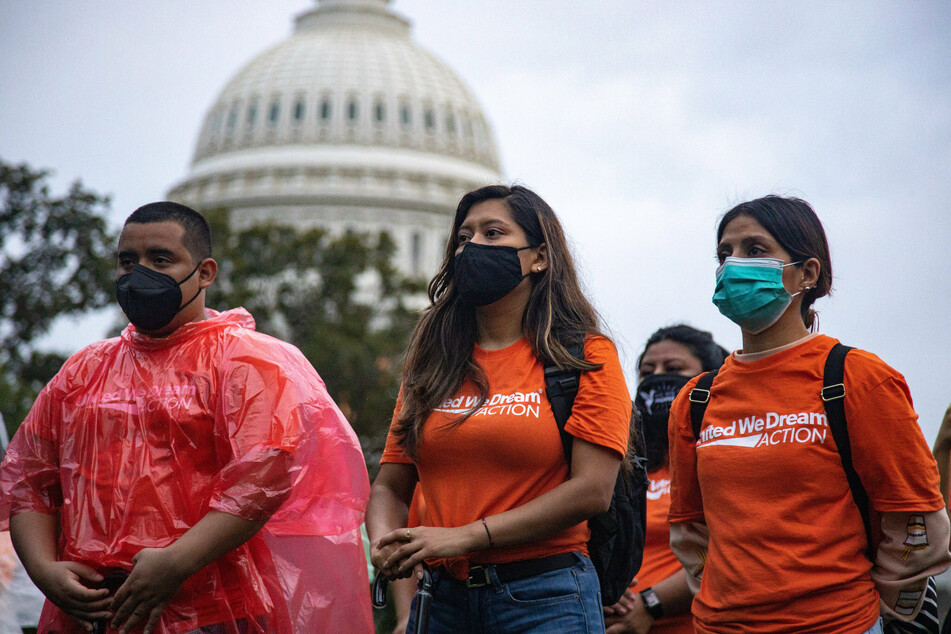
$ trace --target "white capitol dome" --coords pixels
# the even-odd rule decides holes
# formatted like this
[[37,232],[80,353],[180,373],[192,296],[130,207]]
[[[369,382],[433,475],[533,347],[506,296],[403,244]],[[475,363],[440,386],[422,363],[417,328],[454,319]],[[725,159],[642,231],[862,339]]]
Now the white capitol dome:
[[229,81],[205,116],[189,175],[169,191],[169,198],[199,209],[228,208],[236,225],[269,221],[305,226],[321,225],[333,230],[388,231],[399,246],[397,265],[407,274],[430,276],[440,261],[455,205],[464,192],[502,179],[493,134],[473,94],[450,68],[411,39],[409,22],[388,9],[389,0],[318,0],[317,8],[299,15],[289,38],[257,56]]

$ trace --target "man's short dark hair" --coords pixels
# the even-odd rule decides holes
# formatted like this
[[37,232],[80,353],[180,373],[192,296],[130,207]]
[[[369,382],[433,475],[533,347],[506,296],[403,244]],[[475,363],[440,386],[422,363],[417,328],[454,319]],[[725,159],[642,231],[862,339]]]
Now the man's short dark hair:
[[183,227],[184,231],[183,243],[196,263],[211,257],[212,252],[210,227],[204,217],[194,210],[184,205],[168,201],[162,201],[147,204],[138,208],[126,219],[125,224],[138,223],[174,222]]

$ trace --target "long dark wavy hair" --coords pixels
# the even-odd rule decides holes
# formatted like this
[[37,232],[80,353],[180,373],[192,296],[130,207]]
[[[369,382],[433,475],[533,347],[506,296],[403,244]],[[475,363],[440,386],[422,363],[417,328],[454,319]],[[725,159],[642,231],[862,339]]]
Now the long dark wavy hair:
[[582,292],[562,226],[550,206],[534,192],[523,186],[490,185],[467,193],[458,204],[441,267],[428,286],[430,305],[423,313],[413,332],[403,371],[402,406],[394,431],[402,447],[411,458],[416,459],[423,424],[434,409],[447,399],[455,395],[467,379],[477,387],[480,399],[472,408],[450,423],[452,427],[459,425],[480,408],[488,397],[489,387],[484,371],[474,360],[472,355],[476,332],[474,308],[460,301],[454,282],[455,262],[459,229],[473,206],[489,200],[499,200],[506,206],[515,222],[525,231],[530,247],[546,245],[548,265],[544,271],[530,273],[532,287],[527,305],[522,317],[522,331],[530,340],[536,357],[543,361],[587,371],[597,369],[599,365],[572,356],[566,347],[591,335],[601,335],[599,315]]

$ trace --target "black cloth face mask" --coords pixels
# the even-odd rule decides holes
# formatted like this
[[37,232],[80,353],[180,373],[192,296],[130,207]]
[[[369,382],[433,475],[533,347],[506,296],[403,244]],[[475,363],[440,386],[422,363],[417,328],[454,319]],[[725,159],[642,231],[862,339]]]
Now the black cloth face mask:
[[454,265],[454,281],[461,301],[468,305],[485,306],[501,299],[511,292],[528,274],[522,275],[518,251],[534,247],[529,246],[518,248],[509,246],[485,245],[472,242],[468,242],[460,253],[455,256]]
[[180,286],[194,275],[202,263],[200,263],[189,275],[179,282],[170,276],[137,264],[131,272],[118,278],[116,282],[116,295],[118,303],[132,324],[138,329],[146,331],[160,330],[169,324],[178,312],[187,306],[199,296],[201,289],[189,301],[182,305],[182,295]]
[[669,449],[668,432],[668,419],[671,404],[679,392],[691,378],[675,374],[653,374],[644,378],[636,389],[635,406],[642,415],[648,462],[648,472],[656,469],[664,464]]

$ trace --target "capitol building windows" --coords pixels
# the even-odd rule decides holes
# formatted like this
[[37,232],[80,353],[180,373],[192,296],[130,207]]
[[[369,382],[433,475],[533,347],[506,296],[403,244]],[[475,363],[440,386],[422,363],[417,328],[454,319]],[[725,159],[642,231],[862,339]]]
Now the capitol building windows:
[[201,210],[228,209],[234,221],[243,224],[272,221],[300,227],[321,226],[333,231],[387,231],[397,243],[396,265],[408,276],[429,277],[438,266],[443,244],[458,200],[468,190],[503,179],[492,132],[472,91],[452,69],[412,39],[409,20],[392,10],[400,0],[316,0],[316,6],[296,17],[294,32],[238,69],[207,110],[188,174],[168,192],[169,198]]

